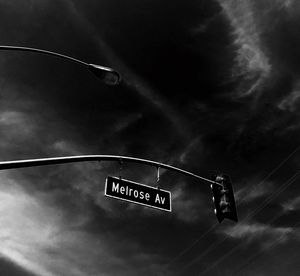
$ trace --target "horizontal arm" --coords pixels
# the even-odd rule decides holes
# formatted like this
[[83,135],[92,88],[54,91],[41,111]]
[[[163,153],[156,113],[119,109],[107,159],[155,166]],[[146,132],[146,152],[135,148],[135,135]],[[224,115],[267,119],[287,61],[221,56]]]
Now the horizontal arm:
[[58,164],[71,163],[77,162],[92,161],[123,161],[136,163],[140,163],[157,167],[158,168],[162,168],[175,171],[213,184],[220,185],[220,184],[216,182],[206,178],[200,176],[185,170],[169,165],[162,163],[149,160],[131,157],[124,156],[108,155],[83,155],[81,156],[74,156],[58,157],[37,159],[19,160],[10,161],[6,161],[0,162],[0,170],[1,170],[30,167],[39,166]]

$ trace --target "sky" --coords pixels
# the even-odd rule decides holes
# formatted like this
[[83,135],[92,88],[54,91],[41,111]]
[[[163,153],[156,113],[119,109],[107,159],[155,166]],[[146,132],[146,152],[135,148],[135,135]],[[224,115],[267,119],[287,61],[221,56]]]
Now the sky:
[[[201,0],[173,1],[143,0],[88,0],[0,0],[0,45],[26,46],[57,52],[91,63],[112,67],[122,74],[122,83],[116,87],[107,86],[82,66],[49,56],[31,53],[0,51],[0,161],[91,154],[108,154],[129,156],[161,162],[184,169],[209,179],[212,171],[221,171],[231,176],[235,193],[239,222],[225,221],[219,225],[214,213],[209,183],[167,170],[161,170],[160,187],[172,192],[172,212],[170,213],[105,197],[103,192],[107,175],[118,176],[121,170],[118,162],[90,162],[8,170],[0,171],[0,274],[10,276],[26,276],[195,275],[299,275],[300,211],[299,177],[300,139],[300,42],[299,37],[300,19],[300,2],[295,0]],[[156,187],[156,169],[145,165],[124,162],[121,173],[123,178]]]

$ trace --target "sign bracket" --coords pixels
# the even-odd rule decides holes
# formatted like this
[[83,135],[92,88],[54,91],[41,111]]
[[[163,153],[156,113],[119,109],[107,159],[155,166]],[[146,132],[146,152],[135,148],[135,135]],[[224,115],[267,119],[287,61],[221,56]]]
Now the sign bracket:
[[157,166],[157,177],[156,182],[158,191],[160,188],[160,166]]

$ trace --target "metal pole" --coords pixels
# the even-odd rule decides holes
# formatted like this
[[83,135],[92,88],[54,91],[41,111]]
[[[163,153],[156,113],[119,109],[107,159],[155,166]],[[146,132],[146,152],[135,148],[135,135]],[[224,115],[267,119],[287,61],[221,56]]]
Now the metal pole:
[[169,165],[162,163],[149,160],[131,157],[124,156],[108,155],[83,155],[79,156],[73,156],[59,157],[36,159],[19,160],[9,161],[4,161],[0,162],[0,170],[3,170],[20,168],[49,165],[69,163],[91,161],[123,161],[136,163],[140,163],[157,167],[158,168],[162,168],[175,171],[207,182],[221,186],[223,186],[219,183],[211,180],[200,176],[185,170]]
[[115,70],[111,68],[99,65],[94,64],[90,64],[78,59],[65,55],[50,51],[46,50],[28,47],[16,46],[0,45],[0,50],[19,51],[23,51],[27,52],[38,53],[53,56],[61,58],[84,66],[95,75],[107,84],[112,85],[116,85],[120,83],[121,79],[121,77],[119,73]]
[[69,56],[46,50],[39,49],[35,48],[28,47],[14,46],[0,45],[0,50],[20,51],[23,51],[37,53],[59,57],[63,59],[66,59],[75,63],[77,63],[83,65],[88,66],[88,63],[85,62],[74,58]]

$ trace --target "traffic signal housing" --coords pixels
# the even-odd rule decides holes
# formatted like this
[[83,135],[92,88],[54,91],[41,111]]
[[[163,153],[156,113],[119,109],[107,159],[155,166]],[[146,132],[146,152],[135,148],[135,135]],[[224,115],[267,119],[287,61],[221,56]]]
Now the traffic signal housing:
[[211,188],[213,196],[213,200],[215,207],[215,214],[220,224],[225,218],[232,220],[236,222],[238,222],[238,218],[236,208],[233,189],[232,186],[231,180],[229,176],[225,174],[216,174],[212,175],[212,180],[217,183],[211,184]]

